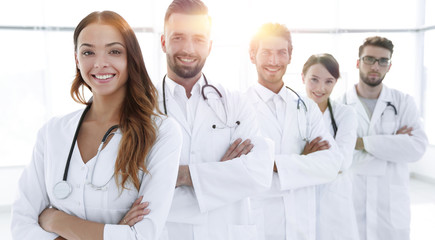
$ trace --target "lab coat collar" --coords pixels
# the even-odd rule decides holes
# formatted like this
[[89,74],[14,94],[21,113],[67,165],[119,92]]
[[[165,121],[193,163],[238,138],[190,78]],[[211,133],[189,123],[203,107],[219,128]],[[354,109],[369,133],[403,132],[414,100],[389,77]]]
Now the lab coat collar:
[[287,97],[287,90],[285,86],[283,84],[283,86],[277,94],[272,91],[264,86],[257,82],[254,86],[255,89],[257,93],[264,102],[267,102],[273,99],[274,96],[277,95],[281,97],[284,101],[284,102],[288,103],[287,100],[286,95]]
[[[181,85],[177,83],[173,80],[167,76],[165,77],[167,81],[165,81],[167,89],[168,92],[173,96],[175,96],[175,93],[176,89],[181,88],[184,92],[185,90],[185,88]],[[192,90],[191,94],[201,94],[201,90],[202,88],[205,84],[204,75],[201,74],[201,76],[192,88]]]

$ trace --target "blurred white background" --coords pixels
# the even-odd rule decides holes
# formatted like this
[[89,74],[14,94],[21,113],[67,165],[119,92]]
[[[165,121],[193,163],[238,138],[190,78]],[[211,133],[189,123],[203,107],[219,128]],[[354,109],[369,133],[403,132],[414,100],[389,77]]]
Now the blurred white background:
[[[423,159],[417,163],[409,165],[413,176],[424,185],[414,184],[413,193],[417,192],[418,211],[424,215],[424,223],[435,225],[434,219],[429,216],[426,205],[435,213],[435,172],[435,113],[431,106],[435,101],[435,69],[435,0],[307,0],[303,1],[289,0],[205,0],[213,20],[213,50],[207,61],[204,71],[208,78],[220,82],[229,88],[242,91],[256,81],[256,69],[249,61],[248,48],[250,37],[261,24],[268,22],[284,23],[292,32],[293,48],[292,61],[285,76],[286,84],[304,93],[300,76],[302,65],[310,55],[327,52],[333,54],[340,63],[342,77],[334,92],[335,98],[359,79],[356,64],[359,47],[366,37],[376,35],[384,36],[392,40],[395,46],[392,62],[393,66],[384,81],[387,85],[412,95],[418,104],[431,145]],[[0,130],[0,213],[4,213],[4,219],[0,219],[0,238],[8,237],[8,213],[14,197],[17,180],[24,166],[29,162],[38,129],[52,116],[64,114],[83,107],[72,100],[69,91],[75,72],[73,44],[73,30],[80,20],[92,11],[101,10],[113,10],[122,15],[136,31],[142,50],[147,68],[153,81],[158,82],[166,72],[166,59],[160,47],[160,36],[163,30],[163,17],[170,0],[106,0],[102,1],[2,0],[0,4],[0,75],[0,107],[1,111]],[[418,233],[423,234],[424,226],[418,224]],[[429,191],[429,196],[418,194],[419,189],[425,192]],[[417,230],[412,230],[415,237]]]

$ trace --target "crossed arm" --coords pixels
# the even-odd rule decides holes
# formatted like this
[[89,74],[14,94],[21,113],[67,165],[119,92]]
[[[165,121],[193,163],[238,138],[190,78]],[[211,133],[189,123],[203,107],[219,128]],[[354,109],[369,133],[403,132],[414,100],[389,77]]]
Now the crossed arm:
[[[254,146],[251,142],[250,139],[247,139],[242,142],[242,138],[238,138],[232,143],[220,161],[222,162],[230,160],[241,156],[242,155],[247,154],[251,151]],[[192,180],[190,175],[189,166],[187,165],[180,165],[179,168],[177,180],[176,187],[183,186],[193,186]]]
[[[396,135],[402,134],[406,134],[410,136],[414,136],[412,134],[413,128],[411,127],[407,127],[406,125],[402,127],[396,132]],[[356,142],[355,149],[358,150],[365,150],[363,138],[359,137],[358,137]]]

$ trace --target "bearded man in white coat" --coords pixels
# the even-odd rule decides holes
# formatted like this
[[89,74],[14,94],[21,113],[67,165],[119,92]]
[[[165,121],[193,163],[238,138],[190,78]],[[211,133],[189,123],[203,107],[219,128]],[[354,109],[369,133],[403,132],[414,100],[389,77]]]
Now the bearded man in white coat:
[[353,176],[353,195],[360,240],[382,240],[386,239],[403,240],[410,240],[410,215],[409,180],[408,163],[418,161],[425,152],[428,142],[421,123],[418,109],[412,97],[397,90],[389,88],[382,83],[384,78],[391,67],[391,59],[394,47],[392,41],[383,37],[376,36],[367,38],[359,49],[359,58],[356,65],[359,70],[359,82],[342,96],[340,101],[354,107],[357,113],[358,126],[357,133],[357,142],[355,148],[353,162],[351,169]]
[[250,46],[250,58],[252,63],[256,65],[258,76],[258,82],[248,90],[247,94],[256,111],[263,134],[275,141],[274,165],[272,186],[270,190],[251,198],[251,205],[256,219],[263,227],[260,239],[275,240],[314,240],[316,235],[316,193],[315,186],[333,181],[338,175],[343,159],[332,137],[324,124],[322,115],[316,103],[307,97],[300,98],[298,94],[284,85],[283,76],[291,59],[292,47],[290,32],[284,25],[268,23],[263,25],[252,39]]
[[183,142],[177,184],[163,239],[209,240],[256,239],[258,231],[251,214],[248,197],[268,189],[271,185],[273,162],[273,142],[259,136],[259,128],[253,109],[240,95],[226,90],[220,85],[209,81],[201,71],[211,50],[212,43],[210,36],[211,20],[206,6],[199,0],[174,0],[166,11],[164,33],[161,37],[161,45],[167,60],[167,74],[158,85],[161,109],[180,124],[183,135]]

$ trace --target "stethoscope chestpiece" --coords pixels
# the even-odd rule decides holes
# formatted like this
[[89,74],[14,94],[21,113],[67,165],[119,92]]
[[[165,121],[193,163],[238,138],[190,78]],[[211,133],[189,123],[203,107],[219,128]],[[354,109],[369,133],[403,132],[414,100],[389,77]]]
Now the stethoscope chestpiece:
[[72,191],[72,187],[71,186],[68,182],[64,181],[57,182],[53,189],[53,195],[54,195],[56,199],[64,199],[68,197]]

